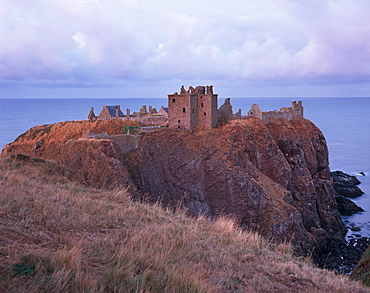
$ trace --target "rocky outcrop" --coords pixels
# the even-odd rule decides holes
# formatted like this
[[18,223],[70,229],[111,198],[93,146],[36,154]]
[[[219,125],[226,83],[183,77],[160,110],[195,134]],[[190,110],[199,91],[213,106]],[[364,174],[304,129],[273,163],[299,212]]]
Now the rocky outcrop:
[[336,194],[336,199],[338,210],[339,211],[341,215],[351,215],[358,212],[362,212],[365,211],[351,200],[343,196],[339,195],[337,196]]
[[357,212],[363,212],[364,210],[347,197],[353,198],[358,197],[365,193],[358,187],[355,185],[359,185],[361,183],[356,176],[352,176],[341,171],[335,171],[331,172],[331,176],[333,183],[335,196],[338,208],[341,215],[350,215]]
[[[328,152],[325,139],[320,130],[311,122],[302,118],[290,121],[282,120],[264,124],[260,119],[251,117],[237,122],[230,123],[222,127],[205,131],[193,132],[166,128],[143,134],[137,150],[123,155],[114,141],[105,139],[99,140],[85,140],[76,136],[71,139],[55,141],[46,132],[28,143],[26,138],[30,134],[25,134],[22,141],[7,146],[3,151],[3,155],[22,153],[31,156],[37,156],[56,160],[76,172],[88,183],[96,187],[109,188],[130,188],[142,197],[153,202],[159,201],[164,206],[172,208],[181,207],[193,215],[200,215],[213,219],[223,215],[232,217],[244,228],[257,230],[269,238],[278,241],[291,241],[296,251],[307,255],[313,251],[318,263],[328,255],[338,254],[338,242],[342,241],[347,229],[340,219],[335,200],[328,162]],[[41,140],[45,141],[37,150],[32,147],[35,142]],[[51,126],[48,133],[55,133],[57,126]]]
[[110,189],[118,188],[123,189],[129,189],[133,192],[136,192],[136,188],[133,184],[126,168],[121,162],[123,157],[121,150],[116,143],[111,140],[106,140],[88,140],[70,141],[60,147],[57,157],[55,159],[70,170],[74,171],[87,185],[97,187],[95,188]]
[[330,173],[333,180],[335,194],[338,195],[353,198],[359,197],[365,193],[358,187],[356,186],[361,183],[357,178],[356,176],[353,176],[345,173],[341,171],[335,171]]
[[48,125],[42,125],[34,127],[25,133],[21,135],[12,143],[5,146],[1,155],[4,157],[22,154],[35,158],[40,158],[57,161],[78,175],[81,181],[90,186],[98,188],[109,189],[117,188],[128,189],[134,194],[136,194],[136,189],[131,180],[126,168],[122,163],[123,154],[118,144],[111,139],[107,139],[108,135],[101,135],[101,139],[84,139],[89,131],[93,137],[95,133],[105,132],[111,135],[123,134],[125,125],[127,124],[135,126],[139,124],[120,120],[107,120],[103,121],[78,121],[64,122]]
[[[159,201],[165,206],[174,208],[181,206],[193,215],[200,215],[210,218],[226,215],[235,218],[242,226],[252,228],[277,239],[284,240],[293,237],[298,247],[305,249],[306,243],[311,242],[310,235],[304,232],[301,217],[296,209],[285,202],[284,198],[289,197],[289,192],[279,184],[272,181],[262,173],[250,162],[248,154],[244,152],[234,142],[231,136],[235,134],[232,129],[213,130],[208,132],[195,133],[168,129],[143,136],[138,150],[125,157],[125,163],[135,184],[143,194],[153,201]],[[237,126],[235,130],[243,134],[243,127]]]
[[320,130],[312,123],[303,119],[277,122],[264,125],[260,119],[250,118],[237,123],[231,123],[220,129],[196,133],[172,130],[161,131],[145,135],[141,141],[139,149],[125,157],[125,163],[136,186],[153,201],[161,201],[163,205],[175,207],[181,205],[194,215],[202,215],[212,218],[222,215],[232,216],[244,227],[253,228],[274,239],[288,239],[292,241],[296,249],[307,253],[314,248],[321,253],[328,254],[339,253],[337,243],[343,240],[346,229],[340,218],[337,208],[328,163],[328,152],[325,139]]

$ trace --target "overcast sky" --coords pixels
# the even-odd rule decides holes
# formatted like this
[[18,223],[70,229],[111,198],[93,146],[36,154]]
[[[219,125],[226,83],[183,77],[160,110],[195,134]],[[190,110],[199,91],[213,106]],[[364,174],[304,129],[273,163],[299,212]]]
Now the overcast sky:
[[148,97],[163,97],[178,90],[181,86],[213,84],[215,90],[220,96],[241,97],[255,97],[370,96],[370,0],[249,0],[71,0],[0,0],[0,98],[51,97],[107,97],[111,98]]

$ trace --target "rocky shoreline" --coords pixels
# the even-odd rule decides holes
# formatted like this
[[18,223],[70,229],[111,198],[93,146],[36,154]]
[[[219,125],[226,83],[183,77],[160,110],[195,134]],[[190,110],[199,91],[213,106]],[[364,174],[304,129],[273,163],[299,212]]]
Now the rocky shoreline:
[[[334,270],[340,273],[350,274],[353,270],[370,244],[370,238],[361,236],[360,228],[355,226],[348,221],[344,221],[346,227],[356,233],[350,235],[345,243],[340,243],[338,254],[329,257],[323,266],[329,269]],[[357,198],[365,193],[356,185],[362,184],[357,177],[345,173],[341,171],[335,171],[330,173],[333,181],[334,191],[339,211],[341,215],[351,215],[358,212],[363,212],[364,210],[348,198]]]

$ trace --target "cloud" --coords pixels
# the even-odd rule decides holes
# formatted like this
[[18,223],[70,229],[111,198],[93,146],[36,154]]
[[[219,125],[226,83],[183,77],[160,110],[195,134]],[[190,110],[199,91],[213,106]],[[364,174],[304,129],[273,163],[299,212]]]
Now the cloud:
[[236,0],[227,4],[220,0],[207,1],[133,0],[63,0],[35,1],[6,0],[0,9],[0,15],[3,24],[0,28],[0,75],[3,85],[6,80],[18,80],[30,83],[36,80],[40,83],[61,85],[69,84],[76,85],[116,83],[112,80],[213,80],[249,82],[272,82],[284,84],[291,84],[339,81],[354,82],[368,79],[370,72],[370,21],[367,14],[370,9],[370,2],[362,0],[310,0],[248,1]]

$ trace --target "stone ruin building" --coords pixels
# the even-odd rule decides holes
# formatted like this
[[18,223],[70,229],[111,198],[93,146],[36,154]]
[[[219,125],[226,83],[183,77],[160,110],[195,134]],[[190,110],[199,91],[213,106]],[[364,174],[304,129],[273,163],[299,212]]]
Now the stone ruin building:
[[168,124],[170,128],[192,130],[197,126],[202,126],[208,129],[214,128],[218,122],[218,116],[217,112],[218,108],[218,95],[213,93],[213,86],[198,86],[194,89],[191,85],[188,90],[185,90],[184,86],[182,86],[180,92],[168,95],[168,109],[169,111]]
[[[163,107],[158,111],[150,105],[147,111],[147,106],[143,105],[139,112],[130,113],[130,109],[126,109],[125,116],[122,112],[119,105],[111,106],[104,105],[102,110],[98,116],[95,115],[93,107],[91,107],[88,119],[93,121],[97,120],[116,119],[123,119],[136,121],[140,122],[143,127],[156,127],[168,125],[168,127],[173,128],[187,130],[193,130],[198,126],[210,129],[215,128],[218,122],[226,122],[232,120],[244,119],[247,117],[241,115],[241,108],[234,114],[230,102],[230,98],[225,99],[224,103],[218,110],[218,94],[213,94],[213,85],[208,86],[198,86],[194,89],[191,85],[187,91],[182,85],[180,93],[176,92],[168,95],[168,107]],[[278,111],[262,111],[257,104],[253,104],[247,115],[249,117],[256,117],[263,120],[264,124],[277,119],[284,119],[291,120],[297,117],[303,117],[303,110],[302,101],[293,101],[291,107],[283,107]]]
[[120,105],[110,106],[104,105],[102,110],[99,115],[100,116],[96,116],[94,112],[94,108],[92,107],[90,108],[90,112],[88,116],[88,119],[93,121],[98,120],[115,119],[122,118],[124,117],[123,113],[120,108]]
[[257,104],[253,104],[251,108],[248,112],[248,116],[251,117],[256,117],[262,119],[264,123],[268,123],[274,119],[279,119],[284,118],[288,120],[291,120],[297,117],[302,117],[303,119],[303,113],[304,109],[302,105],[302,101],[292,101],[292,107],[286,108],[288,107],[282,107],[279,112],[278,110],[270,111],[262,111],[258,105]]
[[181,87],[180,94],[176,92],[173,94],[168,95],[168,109],[169,111],[168,126],[172,128],[192,130],[197,126],[201,126],[208,129],[214,128],[219,121],[224,122],[243,118],[242,117],[240,108],[237,113],[233,113],[232,106],[230,102],[230,98],[225,99],[224,103],[218,110],[218,95],[213,93],[213,85],[209,86],[198,86],[194,89],[191,85],[188,90],[185,90],[184,86]]
[[239,111],[237,113],[233,114],[232,106],[230,102],[230,98],[226,98],[224,103],[218,110],[218,117],[219,121],[222,121],[237,120],[242,118],[241,111],[241,109],[239,109]]
[[93,106],[90,108],[90,112],[88,115],[88,120],[94,121],[98,120],[117,119],[123,119],[128,120],[137,121],[141,123],[145,126],[151,126],[160,125],[166,122],[168,118],[168,108],[163,107],[158,111],[150,105],[148,111],[146,105],[143,105],[139,112],[135,112],[131,113],[130,109],[126,109],[125,115],[121,110],[119,105],[111,106],[104,105],[102,110],[98,116],[95,115]]

